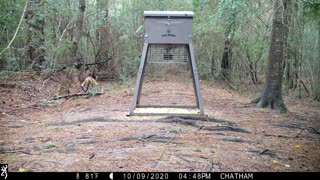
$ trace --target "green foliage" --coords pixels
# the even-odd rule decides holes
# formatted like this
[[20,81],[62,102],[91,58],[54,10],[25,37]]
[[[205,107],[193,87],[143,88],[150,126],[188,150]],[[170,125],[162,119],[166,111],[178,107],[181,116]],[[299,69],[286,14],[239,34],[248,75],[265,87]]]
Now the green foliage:
[[[143,41],[144,25],[143,11],[150,10],[181,10],[194,11],[195,15],[193,22],[193,42],[200,79],[215,79],[214,74],[220,70],[220,65],[224,48],[224,42],[228,37],[232,42],[232,66],[231,73],[234,80],[240,80],[250,84],[251,80],[249,65],[256,64],[253,70],[260,76],[265,76],[272,16],[272,3],[268,0],[251,1],[233,0],[189,0],[185,1],[177,0],[163,0],[159,1],[149,0],[101,0],[97,1],[91,0],[86,1],[82,38],[80,40],[76,60],[70,58],[70,50],[78,13],[78,1],[62,0],[42,0],[34,6],[34,18],[29,19],[31,24],[38,24],[44,21],[43,34],[33,27],[28,26],[25,18],[17,36],[12,46],[0,59],[0,70],[18,71],[31,68],[28,55],[28,43],[33,44],[38,52],[45,52],[44,57],[45,61],[40,68],[56,69],[64,65],[71,66],[78,61],[82,63],[93,63],[98,60],[108,60],[107,63],[99,65],[100,70],[121,81],[125,81],[135,76],[139,65]],[[313,94],[317,94],[320,70],[318,43],[320,22],[320,3],[316,0],[306,0],[302,1],[291,1],[299,5],[298,11],[303,15],[303,20],[297,23],[290,32],[301,32],[303,41],[301,45],[303,52],[295,54],[301,55],[302,62],[301,79],[307,84],[307,88],[312,89]],[[0,0],[0,50],[4,49],[10,40],[19,21],[25,1],[21,0]],[[297,45],[299,35],[289,34],[288,39]],[[105,30],[105,37],[102,42],[98,36],[98,32]],[[98,59],[104,49],[105,59]],[[141,25],[142,27],[138,33],[136,31]],[[44,104],[49,103],[44,100]]]
[[56,146],[56,145],[52,143],[49,143],[42,146],[43,149],[49,149],[57,147]]
[[54,103],[54,101],[52,100],[46,99],[42,99],[41,102],[43,105],[48,105]]
[[97,96],[95,95],[100,92],[100,88],[96,86],[92,86],[94,87],[90,87],[88,91],[89,95],[93,96]]

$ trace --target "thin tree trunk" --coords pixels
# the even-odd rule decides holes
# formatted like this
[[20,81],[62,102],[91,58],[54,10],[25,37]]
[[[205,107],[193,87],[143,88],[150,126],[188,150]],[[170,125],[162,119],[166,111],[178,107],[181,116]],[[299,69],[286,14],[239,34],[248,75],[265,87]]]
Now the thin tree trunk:
[[222,59],[221,64],[221,74],[224,78],[229,79],[230,77],[231,66],[232,52],[231,44],[229,40],[226,40],[225,43],[225,45]]
[[76,25],[75,32],[72,34],[74,34],[72,40],[71,53],[71,57],[72,55],[73,60],[75,60],[77,56],[78,45],[82,35],[83,23],[85,9],[86,5],[85,0],[79,0],[79,10]]
[[109,39],[112,37],[109,37],[108,23],[109,11],[109,0],[97,0],[98,20],[100,23],[100,25],[96,31],[96,38],[98,43],[98,47],[99,51],[97,52],[97,56],[96,61],[99,62],[105,61],[106,63],[100,65],[100,66],[97,68],[106,70],[111,71],[109,68],[110,64],[110,62],[108,62],[110,58],[110,46]]
[[27,48],[28,46],[27,54],[29,62],[31,63],[32,69],[39,71],[41,70],[41,66],[42,64],[45,60],[45,51],[43,47],[44,43],[44,31],[45,19],[41,16],[43,9],[43,2],[40,0],[29,0],[27,8],[25,17],[27,26]]
[[[314,99],[318,101],[320,101],[320,63],[319,59],[316,63],[316,81],[315,86],[316,86],[315,88]],[[318,20],[318,50],[319,54],[318,58],[320,58],[320,20]]]
[[230,81],[231,71],[232,52],[232,43],[235,31],[236,15],[236,5],[234,1],[235,0],[232,0],[231,9],[230,9],[232,13],[230,18],[227,18],[228,26],[225,35],[226,40],[225,41],[224,50],[221,63],[221,71],[220,75],[225,79]]
[[215,63],[215,52],[216,51],[212,50],[211,63],[211,74],[213,77],[216,70]]
[[282,2],[286,3],[284,2],[287,0],[275,0],[274,7],[274,12],[271,36],[271,41],[269,49],[268,61],[267,70],[267,75],[264,89],[257,105],[259,107],[263,108],[268,106],[272,109],[278,109],[282,111],[282,112],[286,112],[287,110],[282,98],[282,80],[283,72],[284,50],[284,32],[285,28],[283,23],[284,21],[284,8]]

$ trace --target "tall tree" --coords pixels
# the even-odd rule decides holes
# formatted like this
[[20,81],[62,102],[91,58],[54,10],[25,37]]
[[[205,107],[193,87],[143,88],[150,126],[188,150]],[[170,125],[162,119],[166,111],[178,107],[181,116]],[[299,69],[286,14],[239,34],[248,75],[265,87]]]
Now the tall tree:
[[29,0],[25,16],[27,27],[27,53],[28,59],[30,62],[34,70],[40,70],[42,64],[45,60],[44,36],[44,29],[45,21],[43,13],[44,9],[43,8],[43,3],[45,3],[41,0]]
[[[315,97],[314,95],[315,100],[320,101],[320,61],[318,61],[316,65],[317,67],[317,77],[316,88]],[[318,54],[319,52],[318,56],[320,59],[320,21],[318,18]]]
[[284,34],[285,28],[284,21],[285,23],[284,16],[285,8],[282,3],[286,3],[286,0],[275,0],[273,9],[274,11],[272,26],[271,39],[268,55],[268,60],[266,80],[264,88],[261,97],[260,97],[254,101],[258,103],[257,106],[263,108],[268,106],[272,109],[278,109],[284,112],[288,111],[282,98],[282,82],[283,72],[284,50]]
[[[301,77],[299,71],[301,64],[301,57],[302,52],[299,52],[302,50],[303,22],[303,5],[302,1],[288,1],[283,5],[287,9],[286,14],[286,22],[285,41],[286,49],[285,47],[286,53],[285,51],[286,56],[285,65],[285,85],[290,89],[296,89],[298,86],[301,87],[300,82],[298,82]],[[302,90],[297,89],[300,91]]]
[[79,0],[79,4],[78,8],[79,10],[76,25],[75,31],[72,39],[71,54],[72,58],[75,60],[77,56],[78,45],[82,35],[83,29],[83,22],[85,9],[86,5],[85,0]]
[[110,48],[109,39],[111,38],[109,33],[108,32],[108,28],[109,4],[109,0],[97,0],[97,11],[98,11],[97,15],[98,27],[96,31],[96,37],[98,44],[98,48],[95,60],[100,62],[105,61],[99,68],[103,68],[107,69],[108,67],[108,61],[110,58]]
[[[220,73],[223,78],[228,79],[230,78],[231,65],[232,57],[232,44],[235,31],[236,13],[236,7],[235,0],[232,0],[230,4],[231,6],[230,10],[231,10],[230,14],[227,15],[227,28],[225,34],[225,38],[224,49],[221,64],[221,73]],[[223,2],[226,3],[230,3],[227,1]]]

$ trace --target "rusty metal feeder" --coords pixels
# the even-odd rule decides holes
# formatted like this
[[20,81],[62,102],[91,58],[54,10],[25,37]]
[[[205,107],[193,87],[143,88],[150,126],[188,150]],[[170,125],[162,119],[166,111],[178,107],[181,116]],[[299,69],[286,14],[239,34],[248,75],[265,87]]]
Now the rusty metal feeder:
[[[194,55],[192,41],[192,20],[194,16],[194,13],[190,11],[144,11],[145,25],[145,29],[144,44],[134,92],[133,98],[130,109],[130,115],[204,115],[204,109],[201,96],[198,77]],[[194,91],[196,99],[196,106],[153,105],[141,105],[140,100],[141,92],[146,64],[147,60],[151,63],[189,63],[191,67],[191,75],[192,75]]]

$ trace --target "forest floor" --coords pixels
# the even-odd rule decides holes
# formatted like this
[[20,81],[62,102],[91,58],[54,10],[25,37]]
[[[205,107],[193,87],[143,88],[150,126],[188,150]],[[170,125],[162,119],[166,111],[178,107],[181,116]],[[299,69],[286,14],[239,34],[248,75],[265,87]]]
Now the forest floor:
[[[320,172],[320,103],[306,99],[302,100],[286,97],[284,99],[290,113],[284,114],[274,110],[257,108],[253,105],[246,105],[252,98],[235,91],[229,90],[211,82],[201,82],[201,92],[204,100],[205,114],[209,117],[221,118],[226,121],[217,122],[177,118],[170,122],[170,117],[152,116],[127,116],[132,98],[134,81],[124,84],[116,82],[99,82],[99,87],[104,89],[104,95],[74,97],[69,99],[53,100],[54,94],[59,91],[56,86],[57,82],[46,79],[36,78],[27,73],[13,74],[9,81],[0,80],[0,163],[9,163],[9,171],[18,171],[21,167],[29,171],[125,171],[316,171]],[[173,91],[178,88],[183,88],[185,92],[191,92],[182,95],[180,90],[178,94],[180,102],[188,102],[192,98],[192,88],[179,81],[158,80],[149,80],[144,83],[142,96],[146,99],[159,98],[163,101],[173,99]],[[239,127],[244,131],[235,131]],[[165,90],[158,86],[170,88]],[[214,127],[230,127],[220,129]],[[194,127],[195,122],[200,128]]]

